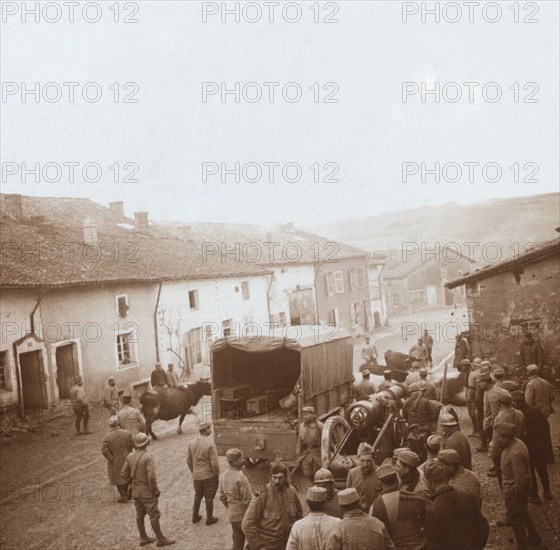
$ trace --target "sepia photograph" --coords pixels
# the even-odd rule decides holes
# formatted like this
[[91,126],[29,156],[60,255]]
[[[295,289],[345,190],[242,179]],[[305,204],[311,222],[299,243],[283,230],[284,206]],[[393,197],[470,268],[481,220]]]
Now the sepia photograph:
[[167,546],[183,550],[560,550],[560,2],[556,0],[403,1],[399,0],[0,0],[0,550],[126,550]]

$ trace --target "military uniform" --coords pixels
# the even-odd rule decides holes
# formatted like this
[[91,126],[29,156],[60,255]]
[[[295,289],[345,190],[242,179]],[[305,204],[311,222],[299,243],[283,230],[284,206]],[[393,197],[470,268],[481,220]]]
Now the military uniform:
[[158,498],[160,493],[157,485],[155,463],[153,458],[144,447],[128,455],[123,466],[122,473],[123,479],[128,483],[132,483],[132,497],[134,498],[137,518],[144,518],[147,514],[152,522],[158,520],[161,515],[158,506]]
[[381,493],[382,488],[374,469],[371,473],[364,477],[361,466],[357,466],[349,470],[346,483],[346,488],[350,488],[352,487],[356,489],[360,498],[361,506],[363,510],[368,511],[376,497]]
[[338,518],[333,517],[323,512],[310,512],[306,517],[296,521],[292,527],[289,538],[287,543],[286,550],[301,550],[320,549],[325,548],[326,541],[329,534],[333,529],[337,525],[342,521]]
[[298,437],[296,449],[296,455],[302,458],[300,463],[302,472],[304,476],[310,478],[313,474],[315,470],[321,467],[321,437],[323,429],[323,423],[319,421],[314,421],[310,424],[300,423],[298,431]]
[[474,472],[461,466],[460,466],[458,471],[451,479],[450,484],[456,487],[460,491],[469,495],[476,504],[480,511],[482,503],[481,492],[481,484],[478,478]]
[[137,435],[140,431],[145,433],[146,427],[146,422],[139,410],[129,404],[125,404],[123,408],[117,414],[121,428],[122,428],[128,431],[133,435]]
[[327,539],[326,550],[370,550],[374,548],[377,550],[394,550],[395,546],[389,535],[385,526],[379,519],[367,515],[363,510],[355,509],[345,513],[344,518],[332,530]]
[[441,449],[455,449],[459,455],[461,465],[468,470],[472,470],[472,461],[470,444],[464,434],[456,427],[454,430],[442,437]]
[[128,455],[134,448],[134,440],[131,433],[117,426],[111,428],[111,431],[102,438],[102,454],[107,460],[107,467],[109,480],[112,486],[117,486],[120,496],[120,501],[123,502],[127,499],[128,482],[121,476],[124,464]]
[[354,396],[356,400],[367,398],[372,394],[375,393],[376,389],[374,383],[366,379],[362,379],[354,384]]
[[245,539],[241,526],[245,514],[253,496],[248,478],[242,471],[237,468],[230,466],[220,479],[220,499],[228,509],[228,519],[232,525],[233,541],[233,550],[243,550]]

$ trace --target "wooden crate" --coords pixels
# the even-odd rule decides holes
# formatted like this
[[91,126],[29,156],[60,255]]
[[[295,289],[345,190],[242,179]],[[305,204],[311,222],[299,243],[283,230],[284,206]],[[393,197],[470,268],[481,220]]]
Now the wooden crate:
[[239,385],[224,387],[223,389],[222,398],[227,399],[238,399],[251,396],[251,386],[244,384]]
[[246,400],[246,410],[248,416],[254,416],[262,414],[267,411],[267,399],[265,395],[259,395]]

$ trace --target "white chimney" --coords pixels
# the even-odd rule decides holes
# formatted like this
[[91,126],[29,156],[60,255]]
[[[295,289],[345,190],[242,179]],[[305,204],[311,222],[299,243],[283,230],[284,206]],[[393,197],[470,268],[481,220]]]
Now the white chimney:
[[83,240],[86,245],[98,245],[98,238],[97,227],[95,223],[91,220],[85,220],[83,227]]
[[108,203],[109,209],[116,213],[117,214],[122,217],[124,217],[124,202],[122,201],[116,201]]
[[136,230],[143,233],[149,233],[149,227],[148,212],[134,212]]

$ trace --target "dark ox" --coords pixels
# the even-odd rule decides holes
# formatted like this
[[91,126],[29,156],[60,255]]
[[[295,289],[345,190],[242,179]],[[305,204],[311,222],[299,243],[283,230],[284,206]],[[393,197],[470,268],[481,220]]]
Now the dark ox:
[[211,383],[206,380],[200,380],[195,383],[186,387],[170,388],[160,390],[157,392],[145,392],[140,398],[143,413],[146,420],[146,431],[155,441],[157,437],[152,430],[152,425],[155,420],[171,420],[180,416],[177,432],[179,434],[183,433],[181,426],[187,414],[195,414],[191,407],[195,407],[203,395],[211,395]]

